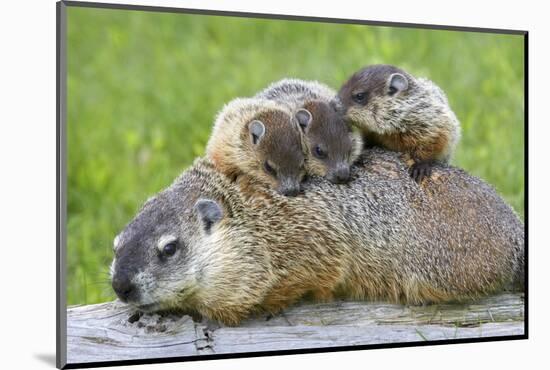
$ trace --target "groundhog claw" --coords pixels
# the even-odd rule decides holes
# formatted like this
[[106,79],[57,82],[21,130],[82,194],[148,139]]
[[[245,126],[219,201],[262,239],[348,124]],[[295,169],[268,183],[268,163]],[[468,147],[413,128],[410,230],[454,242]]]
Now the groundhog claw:
[[410,169],[410,175],[417,183],[421,183],[421,181],[425,178],[430,177],[432,173],[433,161],[419,161],[412,165]]

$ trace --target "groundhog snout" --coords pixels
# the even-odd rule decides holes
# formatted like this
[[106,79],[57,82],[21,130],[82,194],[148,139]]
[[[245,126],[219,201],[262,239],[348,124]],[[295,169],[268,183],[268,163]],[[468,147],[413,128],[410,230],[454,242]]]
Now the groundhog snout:
[[137,301],[138,296],[137,291],[135,284],[133,284],[129,275],[123,273],[119,273],[114,276],[112,280],[112,287],[119,299],[124,302],[133,301]]
[[278,192],[282,195],[286,196],[293,197],[297,196],[300,192],[300,185],[298,182],[290,181],[285,181],[287,182],[282,182],[278,188]]
[[340,164],[330,173],[328,177],[329,181],[330,181],[335,184],[343,184],[348,182],[350,177],[350,170],[348,165],[344,164]]

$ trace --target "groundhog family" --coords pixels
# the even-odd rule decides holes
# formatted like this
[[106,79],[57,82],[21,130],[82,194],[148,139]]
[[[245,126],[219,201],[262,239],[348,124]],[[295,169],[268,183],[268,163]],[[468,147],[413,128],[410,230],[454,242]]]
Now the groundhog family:
[[334,183],[345,183],[349,181],[350,167],[358,157],[363,147],[363,137],[367,146],[380,146],[390,150],[409,154],[412,160],[411,175],[417,182],[430,175],[435,160],[447,163],[460,137],[460,126],[442,90],[429,80],[412,76],[399,68],[388,65],[374,65],[356,72],[343,85],[338,94],[327,86],[317,82],[287,79],[276,82],[249,99],[236,99],[225,106],[218,115],[207,149],[207,156],[221,172],[235,179],[242,175],[252,177],[287,196],[296,196],[300,191],[300,185],[307,175],[323,176]]
[[275,313],[304,297],[327,301],[336,298],[368,299],[417,304],[470,299],[502,289],[522,288],[524,273],[524,226],[516,214],[487,183],[446,164],[460,136],[459,124],[442,91],[430,81],[416,78],[393,66],[381,65],[367,67],[351,76],[337,93],[321,83],[287,79],[273,84],[251,98],[239,98],[226,105],[217,116],[204,159],[200,158],[169,187],[147,201],[131,222],[115,237],[111,275],[113,288],[120,299],[144,312],[175,311],[196,314],[234,326],[251,314],[263,312]]

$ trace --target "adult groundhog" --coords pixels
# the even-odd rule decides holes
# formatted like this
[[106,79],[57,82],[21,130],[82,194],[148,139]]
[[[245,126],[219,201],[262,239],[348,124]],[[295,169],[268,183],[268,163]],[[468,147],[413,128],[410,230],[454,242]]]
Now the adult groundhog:
[[391,150],[410,154],[414,160],[410,175],[418,182],[430,175],[433,161],[448,162],[460,137],[460,124],[450,107],[444,92],[430,80],[423,78],[416,78],[399,68],[389,65],[374,65],[362,69],[352,75],[339,91],[338,98],[343,107],[345,117],[362,130],[368,144],[379,145]]
[[304,151],[301,130],[296,119],[292,116],[286,107],[269,100],[254,98],[238,98],[225,105],[216,118],[212,133],[206,148],[206,154],[218,170],[233,179],[243,175],[249,176],[275,189],[285,196],[296,196],[300,190],[300,184],[306,172]]
[[304,183],[305,195],[297,197],[285,197],[268,188],[259,188],[252,197],[243,183],[233,182],[219,173],[207,159],[199,159],[169,187],[145,203],[137,215],[115,239],[115,256],[111,268],[113,288],[120,299],[143,311],[175,310],[201,314],[229,325],[235,325],[250,314],[257,312],[277,312],[307,294],[323,300],[339,297],[380,300],[415,304],[470,299],[513,285],[521,285],[523,280],[524,228],[516,214],[489,185],[457,168],[435,165],[431,180],[421,188],[411,181],[406,166],[397,153],[374,149],[367,149],[352,168],[351,180],[347,186],[335,186],[322,178],[314,177]]
[[298,79],[283,79],[270,85],[255,96],[259,98],[276,101],[287,106],[291,112],[295,112],[304,134],[303,138],[307,153],[306,168],[308,174],[327,177],[332,183],[346,183],[349,179],[351,165],[359,155],[363,147],[361,135],[353,131],[350,125],[345,122],[341,113],[332,103],[337,93],[327,86],[316,81],[306,81]]

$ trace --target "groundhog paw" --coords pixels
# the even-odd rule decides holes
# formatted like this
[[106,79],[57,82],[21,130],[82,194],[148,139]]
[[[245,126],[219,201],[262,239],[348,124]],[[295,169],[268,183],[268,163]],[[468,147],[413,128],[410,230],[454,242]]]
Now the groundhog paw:
[[432,172],[432,168],[434,163],[433,161],[419,161],[417,162],[411,166],[409,171],[410,175],[417,183],[421,183],[422,180],[431,176]]

